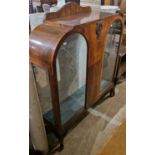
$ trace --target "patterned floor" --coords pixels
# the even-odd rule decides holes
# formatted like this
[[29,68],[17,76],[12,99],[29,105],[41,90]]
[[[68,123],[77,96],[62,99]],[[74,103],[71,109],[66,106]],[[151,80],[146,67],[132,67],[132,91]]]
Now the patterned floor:
[[[126,101],[126,82],[124,82],[116,86],[116,94],[113,98],[109,98],[94,108],[92,108],[88,109],[89,113],[75,128],[71,130],[65,138],[64,141],[64,150],[60,152],[55,152],[54,155],[97,155],[99,150],[106,144],[115,132],[118,127],[120,127],[126,116],[126,105],[125,107]],[[50,153],[50,155],[54,154]]]

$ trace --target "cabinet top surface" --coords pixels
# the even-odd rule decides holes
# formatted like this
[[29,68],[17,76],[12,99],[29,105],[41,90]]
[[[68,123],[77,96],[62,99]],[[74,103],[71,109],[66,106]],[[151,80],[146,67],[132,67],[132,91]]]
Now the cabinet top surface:
[[46,23],[57,24],[70,26],[74,26],[72,27],[88,23],[95,21],[102,20],[114,15],[114,14],[100,12],[98,11],[92,11],[89,13],[83,13],[72,15],[66,17],[58,18],[50,20],[46,20]]
[[111,16],[117,15],[116,14],[101,12],[101,10],[95,10],[90,8],[92,7],[83,7],[74,3],[68,3],[65,5],[60,9],[56,12],[49,13],[46,15],[46,19],[45,23],[51,24],[54,25],[61,25],[74,26],[72,27],[76,26],[92,22],[100,20],[102,20]]

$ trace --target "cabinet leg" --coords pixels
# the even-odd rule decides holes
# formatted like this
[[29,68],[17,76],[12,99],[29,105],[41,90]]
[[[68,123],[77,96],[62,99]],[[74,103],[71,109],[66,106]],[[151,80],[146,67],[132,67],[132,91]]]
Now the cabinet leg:
[[60,143],[60,147],[59,148],[61,152],[64,148],[63,139],[62,137],[59,141]]
[[113,88],[110,92],[110,97],[116,96],[115,95],[115,89]]
[[60,144],[60,148],[59,146],[60,150],[61,152],[64,148],[64,144]]

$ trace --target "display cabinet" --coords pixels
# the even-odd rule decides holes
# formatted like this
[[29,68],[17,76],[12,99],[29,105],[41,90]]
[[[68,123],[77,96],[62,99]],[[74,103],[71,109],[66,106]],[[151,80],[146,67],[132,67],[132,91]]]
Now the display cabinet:
[[62,145],[63,138],[67,130],[84,115],[88,108],[94,105],[99,98],[109,93],[112,97],[114,93],[118,57],[118,53],[121,40],[123,25],[121,15],[105,13],[98,11],[92,11],[90,7],[82,7],[75,3],[68,3],[56,12],[47,14],[45,22],[33,30],[30,35],[30,58],[33,68],[36,80],[39,97],[42,109],[43,116],[45,121],[51,124],[53,130],[59,139]]

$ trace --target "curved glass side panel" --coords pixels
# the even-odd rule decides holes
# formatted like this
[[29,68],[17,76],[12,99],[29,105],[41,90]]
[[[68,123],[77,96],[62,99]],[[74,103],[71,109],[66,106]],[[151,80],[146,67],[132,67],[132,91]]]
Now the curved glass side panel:
[[80,109],[84,107],[85,103],[86,74],[87,60],[87,44],[85,39],[82,35],[78,33],[74,33],[65,39],[58,52],[57,58],[56,61],[56,66],[57,74],[58,86],[59,100],[60,104],[61,118],[62,124],[63,124],[70,120]]
[[103,92],[106,88],[112,84],[113,77],[114,73],[116,60],[118,52],[120,40],[121,33],[122,29],[122,25],[121,21],[117,20],[118,21],[114,21],[110,27],[110,28],[107,34],[106,39],[106,44],[105,48],[103,52],[104,52],[104,57],[103,61],[102,72],[100,86],[100,91]]
[[38,66],[33,64],[34,65],[32,65],[35,78],[36,85],[39,99],[41,107],[42,113],[45,119],[54,125],[55,124],[52,105],[52,99],[50,86],[48,72],[47,70]]

